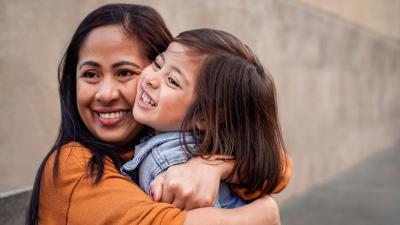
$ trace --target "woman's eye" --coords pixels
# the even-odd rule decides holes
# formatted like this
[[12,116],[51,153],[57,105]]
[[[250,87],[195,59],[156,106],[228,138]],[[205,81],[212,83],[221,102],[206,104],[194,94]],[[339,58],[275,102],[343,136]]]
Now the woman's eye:
[[98,76],[97,72],[93,71],[87,71],[83,73],[83,77],[86,78],[94,78],[98,77]]
[[179,87],[180,87],[178,83],[172,78],[170,77],[168,77],[168,82],[174,86]]
[[132,76],[136,73],[131,72],[133,71],[125,70],[123,70],[119,72],[119,75],[123,77],[127,77]]

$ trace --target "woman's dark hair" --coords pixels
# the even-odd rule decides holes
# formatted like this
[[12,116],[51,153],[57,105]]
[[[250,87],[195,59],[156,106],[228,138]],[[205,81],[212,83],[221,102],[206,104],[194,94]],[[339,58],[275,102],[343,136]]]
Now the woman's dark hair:
[[90,150],[93,155],[90,161],[88,168],[90,174],[95,175],[95,185],[101,178],[104,171],[104,164],[103,160],[105,156],[109,157],[118,169],[121,165],[122,161],[119,154],[123,150],[118,147],[100,140],[93,136],[84,124],[79,114],[77,107],[76,84],[76,70],[79,51],[82,44],[92,30],[98,27],[108,25],[120,25],[124,30],[127,36],[135,38],[139,41],[140,47],[145,56],[150,60],[154,60],[155,57],[166,49],[168,45],[173,39],[161,16],[151,7],[129,4],[110,4],[101,7],[90,13],[80,24],[74,34],[62,59],[58,69],[59,90],[61,110],[61,123],[56,141],[50,151],[46,156],[40,166],[37,173],[34,184],[30,203],[26,220],[26,224],[32,225],[38,223],[40,184],[41,179],[46,163],[51,155],[55,153],[55,160],[53,172],[53,178],[55,183],[58,172],[59,155],[62,146],[67,143],[74,141],[78,142]]
[[198,142],[198,150],[196,154],[204,157],[217,154],[231,156],[235,159],[234,167],[228,179],[232,178],[233,174],[237,175],[239,187],[247,188],[247,195],[261,190],[262,194],[271,194],[284,173],[286,155],[278,118],[275,86],[271,75],[265,71],[258,59],[250,49],[234,36],[226,32],[209,29],[199,29],[183,32],[175,38],[174,42],[180,43],[201,54],[207,55],[199,74],[195,90],[197,99],[189,109],[182,124],[182,130],[188,130],[200,122],[204,128],[201,132],[197,129],[193,130],[193,134]]

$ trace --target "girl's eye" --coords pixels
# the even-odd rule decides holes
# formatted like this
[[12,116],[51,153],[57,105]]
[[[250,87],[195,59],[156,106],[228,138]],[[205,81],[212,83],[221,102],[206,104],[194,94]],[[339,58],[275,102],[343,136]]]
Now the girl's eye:
[[180,86],[173,78],[169,77],[167,78],[169,83],[176,87],[180,87]]
[[161,68],[161,64],[160,66],[159,62],[155,61],[153,61],[152,66],[153,64],[153,69],[156,70],[162,69]]

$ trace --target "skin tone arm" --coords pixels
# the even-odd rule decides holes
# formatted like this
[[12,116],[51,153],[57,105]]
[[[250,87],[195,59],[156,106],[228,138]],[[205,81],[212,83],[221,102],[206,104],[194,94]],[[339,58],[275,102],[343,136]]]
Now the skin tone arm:
[[280,225],[279,209],[277,203],[269,196],[264,196],[247,205],[238,208],[230,209],[221,209],[208,207],[204,208],[200,208],[189,211],[184,223],[186,225],[197,225],[195,224],[209,225],[207,224],[214,225],[218,224],[243,225],[247,224],[256,225]]
[[[152,185],[152,190],[159,189],[154,192],[163,196],[154,196],[155,200],[172,203],[176,206],[184,209],[189,210],[184,225],[191,225],[199,224],[206,225],[224,224],[241,225],[245,224],[276,225],[280,225],[279,209],[277,204],[273,198],[269,196],[262,197],[242,207],[231,209],[221,209],[210,207],[214,204],[218,191],[219,180],[224,179],[228,176],[233,167],[233,161],[226,161],[222,162],[218,160],[210,161],[197,157],[184,164],[170,167],[167,172],[157,178]],[[195,171],[200,171],[203,176],[197,176]],[[216,187],[212,187],[208,184],[216,184]],[[210,176],[204,177],[204,173]],[[173,179],[177,177],[181,180]],[[198,177],[202,179],[192,179]],[[181,183],[181,181],[191,181]],[[162,190],[164,185],[166,190]]]
[[[213,206],[218,193],[219,181],[226,179],[229,174],[232,170],[234,165],[234,161],[230,160],[223,161],[215,159],[217,157],[212,157],[208,160],[198,157],[190,159],[187,163],[171,167],[165,172],[155,178],[151,185],[154,200],[170,203],[179,208],[188,210],[201,207]],[[286,187],[289,182],[292,172],[292,164],[290,159],[286,154],[285,169],[282,178],[278,186],[274,189],[273,193],[278,193]],[[245,196],[249,199],[253,199],[258,198],[255,196]],[[229,182],[235,182],[235,176],[233,176]]]

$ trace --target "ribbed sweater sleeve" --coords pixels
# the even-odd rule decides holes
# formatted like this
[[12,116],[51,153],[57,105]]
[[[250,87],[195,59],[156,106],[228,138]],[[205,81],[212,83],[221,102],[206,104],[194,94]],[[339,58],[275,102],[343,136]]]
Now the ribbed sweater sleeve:
[[142,225],[159,224],[167,224],[178,225],[182,224],[186,216],[186,211],[182,211],[169,204],[153,202],[137,185],[122,175],[114,166],[111,160],[107,158],[104,160],[105,166],[104,174],[99,183],[93,185],[94,178],[87,173],[87,165],[92,155],[89,150],[77,143],[71,143],[64,146],[60,152],[59,173],[55,182],[53,181],[52,177],[54,161],[54,155],[52,155],[46,165],[41,182],[39,216],[39,224],[66,224],[70,225],[81,224],[138,224]]

